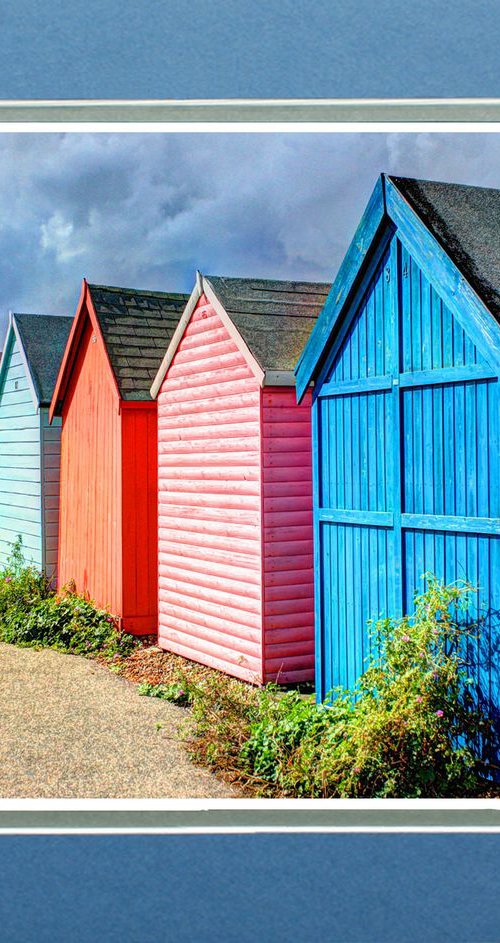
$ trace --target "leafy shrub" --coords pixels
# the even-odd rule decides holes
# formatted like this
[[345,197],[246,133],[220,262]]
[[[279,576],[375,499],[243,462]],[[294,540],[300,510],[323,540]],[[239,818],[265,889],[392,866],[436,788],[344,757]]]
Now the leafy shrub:
[[470,602],[471,587],[464,584],[443,585],[429,575],[426,592],[416,598],[414,616],[377,622],[372,631],[372,654],[354,692],[338,689],[330,693],[324,706],[294,691],[279,693],[272,685],[246,698],[226,685],[194,692],[195,729],[192,749],[195,756],[223,770],[236,769],[265,794],[322,797],[432,797],[474,794],[484,767],[480,759],[481,745],[493,737],[490,722],[474,704],[464,655],[468,639],[478,628],[467,627],[461,614]]
[[105,610],[97,608],[90,600],[68,589],[55,594],[48,579],[34,567],[25,564],[21,538],[18,538],[0,578],[0,637],[2,641],[19,645],[52,647],[75,653],[88,655],[100,653],[107,657],[129,654],[137,643],[134,637],[118,631],[115,618]]

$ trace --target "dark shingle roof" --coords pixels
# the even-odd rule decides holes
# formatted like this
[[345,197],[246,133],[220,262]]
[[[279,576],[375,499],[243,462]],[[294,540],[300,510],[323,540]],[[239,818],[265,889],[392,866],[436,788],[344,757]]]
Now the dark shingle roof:
[[188,300],[188,295],[137,290],[97,285],[88,285],[122,400],[150,400],[150,388]]
[[431,233],[440,243],[462,274],[496,318],[500,321],[500,190],[489,188],[389,176],[389,178],[417,213]]
[[306,343],[327,296],[331,285],[322,283],[296,282],[246,278],[229,278],[214,276],[206,276],[219,300],[235,325],[249,349],[263,370],[292,371],[298,358]]
[[23,346],[40,405],[49,405],[52,398],[56,380],[73,319],[69,317],[50,316],[37,314],[13,314]]

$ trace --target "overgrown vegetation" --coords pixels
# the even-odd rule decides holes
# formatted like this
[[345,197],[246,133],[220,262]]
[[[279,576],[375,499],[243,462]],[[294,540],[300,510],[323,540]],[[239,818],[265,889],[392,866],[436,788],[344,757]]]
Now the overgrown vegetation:
[[56,594],[47,578],[24,560],[22,543],[19,538],[0,577],[0,640],[20,645],[46,647],[105,659],[112,668],[138,682],[138,694],[164,699],[190,709],[186,731],[188,749],[194,758],[255,795],[313,797],[454,797],[483,794],[488,769],[483,756],[495,753],[493,725],[475,703],[466,655],[481,628],[465,624],[464,613],[470,605],[473,588],[461,582],[447,587],[428,574],[426,592],[415,599],[415,611],[409,618],[381,621],[371,627],[371,650],[366,669],[353,692],[338,688],[330,693],[325,704],[317,706],[313,696],[268,685],[262,690],[164,652],[145,648],[133,637],[118,631],[115,618],[70,588]]
[[47,577],[35,567],[26,564],[21,537],[13,545],[12,551],[0,576],[0,640],[22,646],[41,647],[50,647],[77,654],[88,655],[99,654],[108,659],[116,655],[125,656],[131,652],[137,643],[134,637],[118,631],[116,620],[105,610],[97,608],[92,601],[68,588],[56,593]]
[[428,575],[426,592],[415,600],[415,614],[400,620],[383,620],[372,627],[372,655],[354,693],[339,688],[330,694],[325,705],[317,705],[312,697],[292,691],[282,693],[272,685],[259,692],[228,678],[209,678],[193,686],[186,675],[178,679],[192,706],[190,749],[195,759],[248,786],[255,794],[309,797],[456,797],[476,794],[485,769],[478,744],[492,740],[492,724],[474,704],[465,656],[467,641],[479,628],[465,625],[463,615],[474,589],[464,584],[444,585]]

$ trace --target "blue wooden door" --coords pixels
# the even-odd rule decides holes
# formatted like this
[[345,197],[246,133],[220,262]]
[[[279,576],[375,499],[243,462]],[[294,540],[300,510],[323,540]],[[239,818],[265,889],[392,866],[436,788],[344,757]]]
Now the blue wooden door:
[[313,415],[315,434],[315,538],[316,560],[317,688],[320,699],[335,685],[352,686],[365,668],[370,645],[367,621],[412,611],[414,593],[423,589],[423,573],[431,571],[446,582],[465,578],[480,587],[469,617],[483,619],[482,633],[469,653],[478,692],[488,703],[499,706],[500,696],[498,647],[500,640],[500,498],[498,485],[499,427],[498,381],[484,354],[467,337],[466,314],[452,313],[394,232],[379,247],[377,263],[363,283],[338,334],[324,378],[317,386]]

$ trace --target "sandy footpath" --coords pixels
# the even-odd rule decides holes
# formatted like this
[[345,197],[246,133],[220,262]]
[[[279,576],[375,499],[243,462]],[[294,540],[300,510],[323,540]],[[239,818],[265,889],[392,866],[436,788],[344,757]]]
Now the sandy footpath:
[[193,765],[182,745],[175,740],[186,714],[183,710],[165,701],[139,696],[133,685],[89,660],[48,650],[38,651],[0,644],[0,798],[213,798],[236,797],[238,793],[206,771]]

